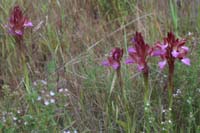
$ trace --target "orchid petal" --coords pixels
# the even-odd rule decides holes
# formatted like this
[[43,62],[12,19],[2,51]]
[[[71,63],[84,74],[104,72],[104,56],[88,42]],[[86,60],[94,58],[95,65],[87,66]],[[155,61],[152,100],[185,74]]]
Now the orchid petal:
[[187,52],[189,51],[189,48],[185,46],[180,47]]
[[131,47],[129,48],[128,49],[128,53],[136,53],[136,52],[135,48]]
[[131,42],[134,43],[136,42],[134,37],[133,39],[132,37]]
[[113,61],[111,65],[116,71],[120,66],[120,64],[118,62],[114,61],[114,63]]
[[185,58],[181,59],[181,62],[185,64],[186,65],[190,66],[191,64],[190,63],[190,59],[188,58]]
[[160,46],[162,50],[166,49],[168,46],[168,44],[161,44]]
[[175,50],[174,49],[171,53],[173,57],[177,58],[180,53]]
[[125,63],[128,64],[132,64],[136,62],[132,59],[132,58],[128,58]]
[[152,56],[157,56],[164,55],[166,51],[164,50],[155,50],[152,52]]
[[22,35],[24,33],[20,30],[15,30],[15,33],[18,35]]
[[25,27],[32,27],[33,25],[31,21],[26,21],[24,24]]
[[164,61],[160,61],[158,64],[161,70],[164,68],[167,62],[166,60],[162,60]]
[[142,71],[144,69],[144,65],[143,64],[141,65],[138,64],[137,69],[138,67],[138,71]]
[[105,66],[110,66],[110,62],[108,60],[104,60],[103,62],[102,60],[102,65]]

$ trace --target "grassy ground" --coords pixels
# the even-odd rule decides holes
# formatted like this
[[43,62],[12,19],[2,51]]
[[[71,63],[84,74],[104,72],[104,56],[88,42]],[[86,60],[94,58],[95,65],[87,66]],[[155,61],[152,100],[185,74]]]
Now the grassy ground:
[[[200,2],[196,0],[187,1],[187,0],[120,0],[42,0],[33,1],[28,0],[0,0],[0,95],[0,132],[62,132],[66,131],[77,132],[125,132],[129,133],[138,132],[200,132],[200,55],[199,45],[200,21]],[[192,64],[189,68],[178,62],[176,63],[175,72],[174,83],[176,94],[173,99],[172,116],[170,121],[163,121],[163,112],[167,113],[170,110],[163,110],[163,106],[164,101],[167,97],[163,90],[166,85],[167,79],[167,70],[161,71],[158,69],[157,60],[152,58],[149,63],[150,69],[150,74],[151,110],[148,119],[144,118],[144,88],[142,75],[138,72],[134,65],[128,65],[122,64],[123,92],[119,91],[119,87],[115,78],[113,70],[102,66],[101,62],[112,48],[117,46],[125,49],[125,56],[123,62],[127,56],[127,49],[131,44],[131,39],[136,31],[140,31],[144,35],[145,41],[152,45],[157,41],[162,39],[166,35],[168,31],[174,31],[177,37],[187,38],[187,45],[190,49],[189,56]],[[27,48],[26,52],[26,62],[21,58],[19,50],[13,37],[9,35],[4,25],[8,23],[8,19],[11,11],[15,4],[20,5],[26,15],[30,18],[34,25],[32,29],[26,29],[24,37],[24,41]],[[147,130],[144,123],[148,123],[150,130]],[[167,129],[171,123],[170,131]]]

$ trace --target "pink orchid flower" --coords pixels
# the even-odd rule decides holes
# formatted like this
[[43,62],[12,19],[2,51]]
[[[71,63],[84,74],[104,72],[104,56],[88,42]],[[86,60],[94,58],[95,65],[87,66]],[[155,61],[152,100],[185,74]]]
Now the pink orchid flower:
[[141,34],[142,33],[137,32],[136,33],[133,39],[132,38],[133,46],[128,49],[129,57],[126,61],[126,64],[135,64],[133,63],[137,64],[139,72],[140,71],[144,71],[148,69],[147,62],[147,60],[151,52],[151,48],[145,43],[143,38]]
[[123,49],[117,47],[113,49],[112,50],[109,57],[108,57],[106,61],[105,59],[102,63],[103,66],[110,66],[114,69],[116,70],[120,69],[120,62],[123,56]]
[[171,32],[169,32],[167,37],[166,37],[162,43],[158,42],[154,48],[153,49],[151,55],[154,56],[160,56],[161,60],[158,64],[161,70],[162,69],[166,66],[166,64],[170,65],[174,65],[175,59],[179,59],[184,64],[190,66],[190,59],[186,57],[187,53],[188,53],[189,49],[188,47],[184,46],[186,42],[186,39],[182,39],[180,40],[175,38],[175,35]]
[[24,32],[24,29],[27,27],[32,27],[33,25],[31,21],[29,21],[29,19],[27,17],[23,16],[22,10],[21,10],[19,6],[15,6],[11,12],[11,15],[9,19],[9,24],[5,26],[9,29],[9,33],[15,36],[19,37],[23,36]]

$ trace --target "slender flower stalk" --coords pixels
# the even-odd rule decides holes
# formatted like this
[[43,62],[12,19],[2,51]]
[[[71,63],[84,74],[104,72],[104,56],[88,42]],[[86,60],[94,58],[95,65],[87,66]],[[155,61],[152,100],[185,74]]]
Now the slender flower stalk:
[[146,90],[149,90],[148,80],[149,70],[147,63],[147,61],[150,55],[152,49],[150,48],[148,44],[145,43],[142,35],[140,34],[142,33],[136,32],[134,38],[132,39],[133,45],[133,46],[128,49],[129,57],[126,61],[126,64],[137,64],[138,70],[139,71],[143,73],[144,81],[145,86]]
[[158,56],[162,59],[161,60],[158,64],[161,70],[162,69],[168,64],[168,92],[169,102],[168,111],[169,109],[168,115],[166,119],[171,122],[169,124],[167,127],[169,132],[171,131],[171,126],[172,128],[171,121],[172,121],[171,118],[172,118],[171,113],[173,101],[173,95],[172,95],[174,90],[173,77],[174,77],[175,63],[176,59],[180,60],[182,63],[188,66],[190,66],[190,59],[186,57],[187,54],[189,50],[189,48],[185,46],[186,40],[187,39],[176,39],[174,34],[171,32],[169,32],[166,38],[165,37],[162,43],[160,43],[158,42],[152,51],[152,56]]
[[144,129],[148,132],[150,132],[150,126],[149,122],[150,114],[150,97],[149,82],[148,78],[149,74],[149,69],[147,63],[149,56],[150,58],[151,50],[152,50],[149,46],[149,45],[145,43],[142,34],[138,32],[136,32],[134,38],[132,40],[133,46],[128,49],[129,57],[126,61],[126,64],[137,64],[138,70],[139,71],[143,73],[144,83],[145,88],[144,101],[144,110],[145,116]]
[[110,53],[109,57],[108,57],[106,61],[105,59],[102,63],[103,66],[112,67],[115,71],[116,69],[116,72],[120,88],[121,88],[121,90],[122,92],[123,84],[120,70],[121,66],[121,60],[123,56],[123,49],[116,47],[115,49],[114,47]]

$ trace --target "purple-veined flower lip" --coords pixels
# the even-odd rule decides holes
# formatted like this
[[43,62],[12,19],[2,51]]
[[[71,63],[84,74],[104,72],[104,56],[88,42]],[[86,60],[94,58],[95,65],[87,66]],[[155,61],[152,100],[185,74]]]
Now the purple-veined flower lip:
[[110,66],[109,62],[107,61],[109,60],[104,60],[104,62],[103,60],[101,64],[104,66]]
[[33,25],[31,21],[25,21],[24,26],[25,27],[32,27]]
[[190,59],[188,58],[184,58],[180,60],[182,61],[181,62],[188,66],[192,65],[190,63]]
[[102,65],[107,67],[110,66],[114,69],[116,70],[119,69],[120,65],[117,61],[111,60],[107,59],[109,60],[106,60],[102,61]]
[[185,50],[187,53],[189,50],[190,49],[186,46],[181,46],[181,48]]
[[179,52],[176,51],[178,50],[173,50],[172,53],[171,53],[173,57],[177,58],[179,56]]
[[164,69],[164,68],[167,63],[167,61],[165,60],[163,60],[158,63],[159,67],[161,70]]
[[126,58],[125,64],[131,64],[135,63],[135,62],[130,56],[127,60]]
[[136,53],[136,49],[132,47],[129,47],[128,49],[128,53]]

